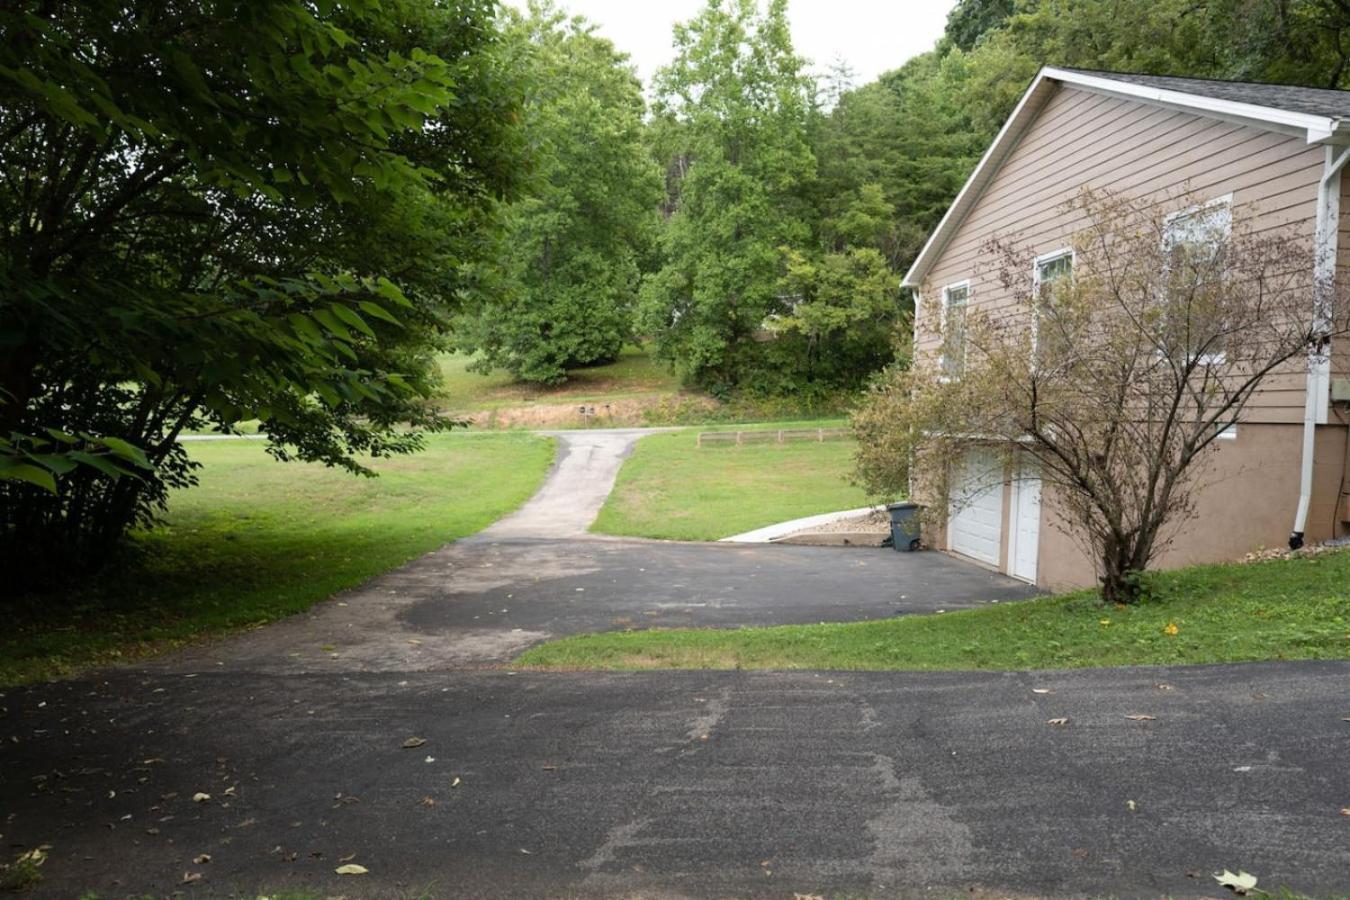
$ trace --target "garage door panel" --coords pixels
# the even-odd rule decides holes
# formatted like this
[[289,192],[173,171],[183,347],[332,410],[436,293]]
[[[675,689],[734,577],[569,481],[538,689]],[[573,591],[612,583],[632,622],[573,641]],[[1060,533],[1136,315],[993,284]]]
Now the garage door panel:
[[965,456],[964,463],[953,484],[953,510],[949,527],[949,548],[953,551],[996,566],[999,562],[1003,516],[1003,490],[1000,461],[996,455],[987,451],[971,451]]

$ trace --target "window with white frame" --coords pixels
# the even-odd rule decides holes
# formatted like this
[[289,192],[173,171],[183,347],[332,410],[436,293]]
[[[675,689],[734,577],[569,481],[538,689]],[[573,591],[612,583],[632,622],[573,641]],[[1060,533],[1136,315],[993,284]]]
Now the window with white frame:
[[1166,307],[1167,339],[1169,350],[1179,358],[1198,361],[1202,364],[1218,364],[1224,362],[1222,277],[1223,254],[1232,230],[1232,203],[1229,195],[1172,214],[1164,221],[1163,248],[1165,252],[1169,286]]
[[1070,279],[1073,273],[1074,253],[1070,247],[1061,249],[1036,257],[1033,271],[1034,293],[1032,347],[1038,360],[1044,355],[1053,355],[1053,343],[1057,337],[1062,337],[1063,329],[1056,316],[1057,305],[1053,293],[1057,285],[1062,285],[1065,279]]
[[966,355],[966,316],[969,297],[969,282],[962,282],[942,288],[942,330],[943,344],[941,358],[941,368],[944,375],[950,378],[960,377],[964,370]]

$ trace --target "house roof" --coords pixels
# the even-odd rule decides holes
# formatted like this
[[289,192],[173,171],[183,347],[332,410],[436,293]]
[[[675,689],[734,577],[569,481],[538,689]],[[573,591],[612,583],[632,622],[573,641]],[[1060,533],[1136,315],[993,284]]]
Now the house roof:
[[1065,68],[1061,71],[1164,90],[1311,115],[1350,119],[1350,91],[1313,88],[1299,86],[1134,74]]
[[1291,86],[1043,67],[1033,81],[924,246],[901,284],[918,288],[934,262],[1015,146],[1050,98],[1063,85],[1295,135],[1312,143],[1345,143],[1350,140],[1350,92]]

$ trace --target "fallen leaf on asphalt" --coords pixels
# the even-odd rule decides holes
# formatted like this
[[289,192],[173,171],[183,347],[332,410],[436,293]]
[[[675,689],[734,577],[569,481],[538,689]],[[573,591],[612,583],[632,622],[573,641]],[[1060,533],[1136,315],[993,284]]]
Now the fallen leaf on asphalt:
[[236,786],[230,786],[223,792],[225,796],[232,797],[236,796]]
[[1340,815],[1350,817],[1350,807],[1340,808]]
[[192,798],[194,802],[200,802],[198,803],[206,802],[211,800],[211,795],[203,792],[196,792]]
[[452,782],[451,785],[452,788],[458,787],[462,783],[460,777],[455,777]]
[[424,763],[430,764],[435,762],[435,758],[429,755],[424,758]]
[[1168,683],[1160,683],[1156,685],[1156,689],[1163,691],[1170,691],[1175,689],[1174,686]]
[[339,857],[338,860],[341,863],[345,863],[350,861],[354,859],[357,854],[356,853],[352,853],[345,856]]
[[1068,724],[1069,718],[1067,717],[1059,717],[1047,720],[1047,724],[1054,726],[1062,726]]
[[1050,689],[1040,688],[1033,688],[1032,692],[1036,694],[1047,694],[1051,693]]
[[809,894],[793,893],[793,900],[824,900],[823,895]]
[[526,855],[533,855],[532,852],[524,848],[520,848],[519,852]]
[[420,804],[426,807],[434,807],[436,800],[428,794],[421,799]]
[[1257,882],[1257,877],[1241,870],[1235,874],[1226,869],[1221,873],[1213,876],[1220,885],[1228,888],[1237,894],[1242,895],[1254,888]]
[[1132,812],[1136,810],[1137,806],[1136,802],[1133,800],[1127,800],[1126,803],[1128,810]]
[[545,771],[555,771],[558,767],[555,765],[545,765],[541,767]]
[[360,875],[367,874],[368,870],[363,866],[353,863],[339,866],[335,870],[336,874],[343,875]]
[[1138,721],[1155,720],[1155,716],[1143,714],[1128,714],[1124,717],[1130,720]]
[[408,737],[402,744],[403,749],[412,749],[420,747],[426,744],[427,742],[423,737]]
[[188,884],[200,881],[203,877],[201,873],[185,872],[182,879],[181,884]]
[[201,854],[193,858],[194,864],[201,865],[208,863],[212,860],[210,854]]

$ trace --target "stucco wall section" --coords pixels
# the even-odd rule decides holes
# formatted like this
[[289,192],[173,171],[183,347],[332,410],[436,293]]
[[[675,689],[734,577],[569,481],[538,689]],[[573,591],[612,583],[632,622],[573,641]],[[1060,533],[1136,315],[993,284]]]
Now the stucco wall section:
[[[1194,519],[1181,524],[1171,544],[1158,561],[1158,568],[1174,568],[1196,564],[1234,561],[1245,553],[1264,547],[1286,547],[1299,497],[1301,426],[1248,424],[1239,426],[1237,440],[1216,442],[1213,463],[1200,482]],[[1042,511],[1038,572],[1040,585],[1056,590],[1095,585],[1095,570],[1089,558],[1063,530],[1070,527],[1056,511],[1051,492],[1047,489]],[[1349,431],[1343,424],[1318,427],[1313,497],[1306,534],[1309,543],[1339,535],[1336,507]]]

